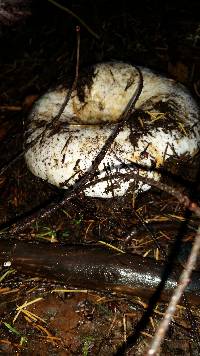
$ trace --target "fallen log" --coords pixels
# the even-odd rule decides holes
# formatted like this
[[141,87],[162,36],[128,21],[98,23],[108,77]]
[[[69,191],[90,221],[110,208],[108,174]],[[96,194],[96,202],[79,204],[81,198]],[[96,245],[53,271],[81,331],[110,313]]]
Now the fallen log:
[[[161,300],[168,300],[178,282],[176,282],[181,271],[181,267],[175,266],[172,271],[170,267],[166,267],[165,263],[134,254],[118,253],[95,246],[94,247],[81,245],[76,246],[58,245],[59,244],[47,245],[44,243],[28,243],[16,240],[12,241],[4,240],[0,240],[0,263],[4,266],[10,266],[20,272],[27,275],[38,276],[63,283],[69,287],[75,287],[102,291],[104,290],[126,294],[136,295],[146,299],[150,297],[160,288],[160,293]],[[191,303],[200,304],[200,273],[194,271],[190,282],[184,293],[190,298]]]

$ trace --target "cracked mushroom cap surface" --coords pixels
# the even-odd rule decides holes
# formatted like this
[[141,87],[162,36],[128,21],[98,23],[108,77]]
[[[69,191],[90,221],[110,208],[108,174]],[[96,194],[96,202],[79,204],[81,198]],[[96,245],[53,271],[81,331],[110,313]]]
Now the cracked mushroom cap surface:
[[[67,89],[60,86],[56,89],[48,92],[37,101],[29,117],[29,124],[25,139],[28,144],[43,132],[42,136],[26,153],[25,158],[28,166],[33,174],[59,187],[67,188],[75,184],[92,165],[92,163],[117,124],[120,117],[137,88],[139,83],[139,74],[137,68],[129,64],[118,62],[110,62],[94,65],[80,76],[76,90],[72,93],[71,97],[60,118],[53,127],[46,127],[58,113],[67,93]],[[187,89],[182,85],[144,67],[139,67],[143,77],[143,88],[135,106],[137,110],[119,133],[99,166],[94,181],[84,189],[85,194],[93,197],[110,198],[114,196],[123,196],[129,188],[136,193],[150,189],[148,185],[131,178],[117,176],[118,173],[138,172],[143,175],[156,180],[160,179],[160,174],[154,170],[163,166],[169,159],[187,157],[189,161],[197,152],[200,139],[199,107]]]

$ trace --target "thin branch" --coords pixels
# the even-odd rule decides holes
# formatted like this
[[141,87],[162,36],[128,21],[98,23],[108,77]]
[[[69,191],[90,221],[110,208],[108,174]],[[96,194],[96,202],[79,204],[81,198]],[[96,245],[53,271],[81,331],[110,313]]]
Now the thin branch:
[[79,75],[79,71],[80,51],[80,27],[76,25],[77,43],[76,56],[76,60],[75,77],[71,87],[67,93],[65,98],[58,112],[55,116],[51,121],[52,122],[47,122],[44,126],[44,130],[33,140],[28,144],[26,145],[25,149],[16,155],[12,160],[2,167],[0,171],[0,175],[2,175],[9,167],[15,163],[31,148],[42,138],[47,130],[53,128],[56,123],[60,118],[64,111],[69,101],[73,91],[75,90],[77,85]]
[[[140,222],[141,223],[140,228],[142,231],[141,227],[143,227],[143,230],[147,232],[148,232],[152,239],[154,243],[154,244],[158,249],[161,253],[163,257],[166,257],[166,255],[165,251],[161,245],[157,240],[154,232],[152,231],[151,224],[147,224],[144,220],[142,216],[135,210],[134,211],[134,215],[137,217]],[[170,220],[170,225],[172,224]]]
[[60,9],[66,12],[77,20],[78,20],[81,25],[93,36],[98,40],[100,39],[100,36],[95,33],[82,19],[71,10],[65,6],[63,6],[55,1],[53,0],[47,0],[51,3]]
[[131,116],[135,109],[135,104],[139,97],[143,87],[143,78],[140,70],[136,67],[138,71],[139,77],[139,81],[138,86],[136,90],[127,105],[125,109],[119,118],[119,122],[111,134],[106,141],[104,145],[94,160],[92,166],[86,172],[82,177],[79,182],[74,185],[72,189],[69,188],[66,192],[64,196],[61,200],[58,198],[53,202],[46,207],[29,216],[25,218],[19,219],[18,223],[8,227],[8,234],[15,235],[21,233],[25,229],[31,226],[37,219],[42,218],[46,218],[63,206],[73,197],[84,189],[87,182],[94,178],[96,170],[103,159],[104,159],[105,155],[111,146],[114,140],[122,129]]
[[185,289],[189,283],[192,272],[195,267],[199,251],[200,251],[200,226],[199,226],[191,252],[185,267],[180,277],[177,288],[175,290],[172,296],[169,304],[166,310],[164,317],[160,323],[151,343],[150,347],[146,355],[149,356],[156,355],[165,336],[168,329],[170,323],[175,312],[177,304],[178,304],[183,294]]
[[115,127],[113,131],[106,141],[104,145],[100,151],[95,158],[91,167],[83,176],[80,181],[76,184],[74,188],[77,192],[81,191],[84,186],[85,189],[86,182],[94,178],[96,170],[105,156],[107,152],[110,148],[115,139],[124,126],[128,121],[130,117],[133,113],[135,110],[135,104],[137,101],[140,95],[143,88],[143,77],[141,72],[139,68],[135,67],[138,72],[139,76],[139,81],[138,86],[135,92],[128,103],[125,109],[120,116],[118,120],[118,124]]
[[[137,181],[141,181],[150,186],[154,186],[160,190],[164,191],[173,196],[186,208],[195,213],[197,217],[200,217],[200,208],[195,202],[191,201],[187,195],[183,192],[183,189],[177,189],[176,187],[170,186],[166,184],[159,181],[155,181],[154,179],[146,177],[137,172],[131,171],[132,172],[122,173],[118,172],[110,175],[111,178],[118,178],[129,179],[133,178]],[[91,186],[100,182],[106,181],[109,177],[105,177],[101,178],[98,178],[90,182],[85,185],[85,189]],[[145,171],[148,170],[143,167],[138,169]]]

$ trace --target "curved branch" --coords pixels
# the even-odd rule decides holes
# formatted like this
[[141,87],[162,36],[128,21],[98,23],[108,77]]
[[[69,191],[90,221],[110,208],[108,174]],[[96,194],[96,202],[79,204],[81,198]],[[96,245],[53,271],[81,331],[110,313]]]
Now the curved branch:
[[82,19],[71,10],[65,6],[63,6],[55,1],[53,0],[47,0],[51,3],[60,9],[66,12],[77,20],[78,20],[81,25],[85,28],[86,28],[87,31],[98,40],[100,39],[100,36],[95,33]]

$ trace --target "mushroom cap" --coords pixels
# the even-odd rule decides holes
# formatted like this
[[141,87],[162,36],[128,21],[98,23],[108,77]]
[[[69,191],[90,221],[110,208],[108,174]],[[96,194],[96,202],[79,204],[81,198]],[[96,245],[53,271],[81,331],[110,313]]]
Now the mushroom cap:
[[[139,75],[137,69],[132,65],[120,62],[99,63],[91,68],[85,78],[81,78],[78,89],[73,92],[69,101],[55,127],[45,129],[45,125],[50,122],[58,113],[67,93],[67,88],[60,87],[47,93],[37,101],[29,117],[29,125],[26,135],[28,144],[44,130],[43,137],[32,147],[27,151],[25,156],[28,167],[35,175],[59,187],[66,188],[76,183],[91,166],[95,158],[112,132],[126,106],[137,88],[139,81]],[[117,136],[98,168],[96,174],[95,183],[84,189],[86,195],[90,196],[107,198],[124,195],[130,186],[136,194],[140,190],[144,191],[148,189],[149,185],[131,179],[117,177],[116,173],[124,173],[132,171],[139,172],[145,176],[158,180],[161,176],[152,169],[162,167],[166,161],[174,157],[179,158],[183,155],[189,159],[197,152],[200,135],[199,108],[187,89],[182,85],[173,80],[166,78],[143,67],[139,67],[143,76],[143,88],[140,96],[135,106],[138,111],[123,128]],[[138,168],[138,166],[147,167],[147,171]],[[96,182],[101,179],[105,180]]]

